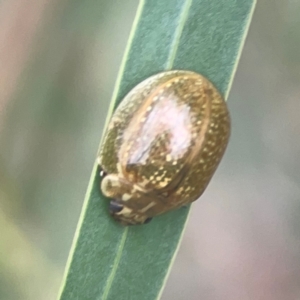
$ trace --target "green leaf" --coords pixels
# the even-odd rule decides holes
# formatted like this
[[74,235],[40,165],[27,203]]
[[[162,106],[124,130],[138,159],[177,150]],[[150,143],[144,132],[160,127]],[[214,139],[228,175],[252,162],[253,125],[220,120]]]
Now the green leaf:
[[[137,84],[149,76],[167,69],[182,69],[193,70],[206,76],[216,85],[223,95],[227,97],[255,5],[255,0],[229,0],[225,1],[215,0],[145,0],[140,2],[114,92],[109,117],[112,111],[127,93]],[[172,262],[178,248],[187,219],[189,208],[183,208],[155,218],[150,224],[125,228],[113,221],[108,214],[108,201],[100,194],[98,170],[95,162],[77,231],[73,243],[60,296],[61,300],[77,299],[84,300],[98,299],[105,300],[128,299],[133,300],[158,299],[160,295]]]

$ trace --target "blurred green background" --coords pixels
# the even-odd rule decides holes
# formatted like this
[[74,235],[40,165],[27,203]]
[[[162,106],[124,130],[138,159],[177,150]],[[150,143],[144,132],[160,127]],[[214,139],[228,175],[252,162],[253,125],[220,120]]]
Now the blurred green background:
[[[0,3],[0,243],[0,300],[42,300],[55,299],[57,294],[101,136],[109,101],[137,6],[138,0],[59,1],[51,0],[7,0]],[[194,204],[182,244],[163,295],[162,300],[201,299],[209,300],[244,299],[291,300],[300,298],[300,161],[299,157],[300,145],[300,1],[260,0],[258,4],[228,101],[233,125],[231,141],[222,164],[201,200]]]

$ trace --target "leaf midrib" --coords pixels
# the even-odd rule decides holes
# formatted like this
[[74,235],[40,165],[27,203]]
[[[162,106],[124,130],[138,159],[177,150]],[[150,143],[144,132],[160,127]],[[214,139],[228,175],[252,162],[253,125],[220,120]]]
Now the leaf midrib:
[[102,300],[106,300],[108,296],[113,282],[119,265],[122,255],[125,244],[127,238],[128,232],[129,227],[126,227],[121,237],[121,238],[113,265],[112,269],[108,277],[105,285],[104,290],[102,297]]

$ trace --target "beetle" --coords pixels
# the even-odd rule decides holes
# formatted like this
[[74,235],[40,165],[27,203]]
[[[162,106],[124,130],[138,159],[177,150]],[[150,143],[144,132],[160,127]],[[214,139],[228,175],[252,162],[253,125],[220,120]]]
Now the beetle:
[[230,118],[226,103],[214,85],[205,77],[192,71],[178,70],[171,70],[154,75],[143,81],[131,90],[125,97],[112,116],[107,129],[99,152],[98,161],[103,176],[101,184],[102,193],[107,197],[112,199],[109,206],[110,214],[123,225],[131,225],[147,223],[155,216],[188,204],[198,199],[205,190],[225,151],[230,135]]

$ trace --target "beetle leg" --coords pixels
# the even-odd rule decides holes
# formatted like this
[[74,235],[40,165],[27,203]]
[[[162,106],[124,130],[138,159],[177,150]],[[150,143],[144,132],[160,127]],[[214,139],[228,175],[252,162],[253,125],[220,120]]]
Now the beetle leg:
[[147,218],[144,222],[143,224],[148,224],[146,223],[152,222],[150,221],[154,218]]
[[107,174],[99,164],[99,170],[100,168],[99,174],[101,178],[104,178]]
[[111,202],[110,200],[109,209],[110,213],[113,214],[120,212],[123,210],[124,206],[118,202],[114,200],[112,200]]

